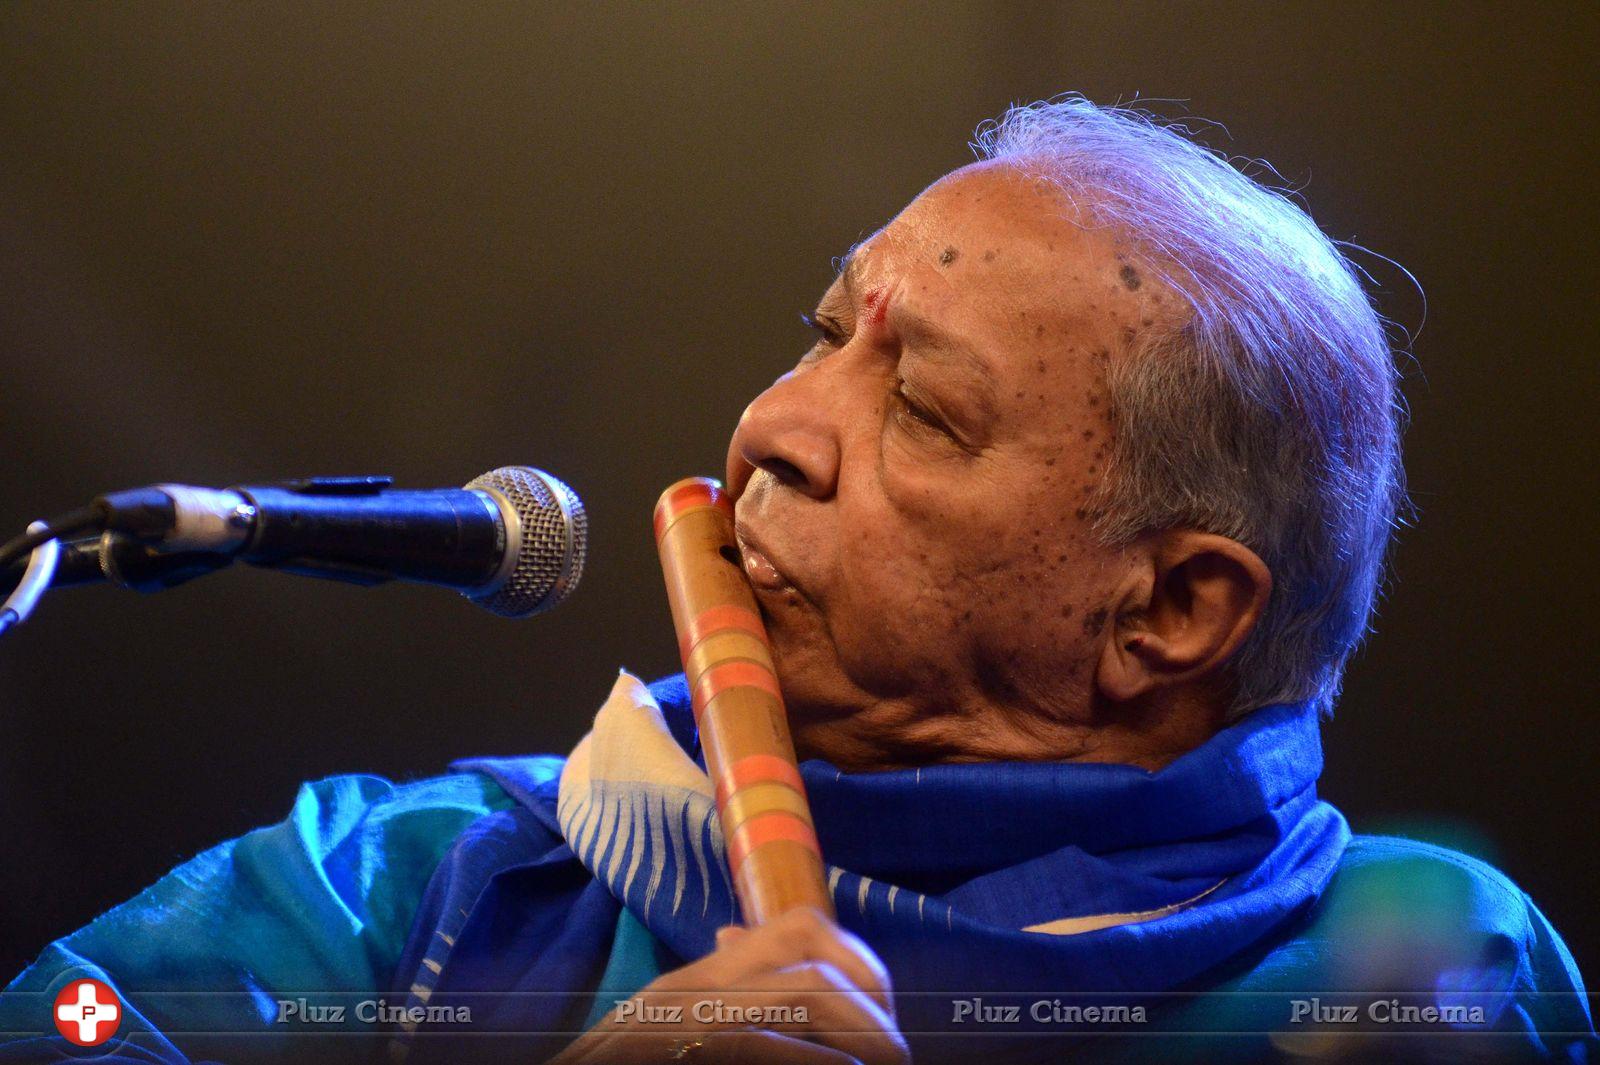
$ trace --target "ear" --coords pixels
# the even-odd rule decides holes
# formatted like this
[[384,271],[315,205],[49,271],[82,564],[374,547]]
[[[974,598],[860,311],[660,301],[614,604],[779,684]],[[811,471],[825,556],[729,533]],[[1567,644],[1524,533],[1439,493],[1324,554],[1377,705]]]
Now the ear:
[[1145,566],[1125,591],[1100,658],[1096,678],[1098,689],[1109,699],[1123,703],[1162,688],[1215,677],[1254,628],[1265,609],[1272,587],[1271,573],[1259,556],[1238,541],[1217,535],[1182,529],[1157,534],[1147,544]]

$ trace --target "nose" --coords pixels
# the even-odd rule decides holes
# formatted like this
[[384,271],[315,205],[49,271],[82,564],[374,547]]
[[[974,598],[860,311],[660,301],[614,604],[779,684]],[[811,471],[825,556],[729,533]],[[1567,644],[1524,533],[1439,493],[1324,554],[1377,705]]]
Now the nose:
[[788,372],[755,399],[743,412],[729,446],[726,484],[731,495],[737,499],[757,469],[766,471],[782,484],[814,499],[825,499],[835,492],[839,466],[839,441],[831,423],[832,412],[822,387],[824,375],[813,368]]

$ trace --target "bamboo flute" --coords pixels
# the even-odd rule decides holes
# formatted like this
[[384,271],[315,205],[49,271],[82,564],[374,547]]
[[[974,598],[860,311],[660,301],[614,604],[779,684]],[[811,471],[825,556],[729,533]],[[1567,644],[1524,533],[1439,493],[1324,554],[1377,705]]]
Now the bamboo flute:
[[813,906],[831,917],[834,913],[814,826],[799,771],[765,628],[740,563],[734,535],[732,502],[718,480],[690,477],[667,488],[654,511],[654,529],[670,605],[707,769],[713,784],[731,872],[744,921],[753,927],[797,906]]

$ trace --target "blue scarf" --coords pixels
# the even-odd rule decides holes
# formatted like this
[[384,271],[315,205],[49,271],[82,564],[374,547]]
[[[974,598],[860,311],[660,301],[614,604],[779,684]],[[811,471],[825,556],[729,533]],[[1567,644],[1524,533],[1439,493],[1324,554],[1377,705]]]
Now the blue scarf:
[[[961,1050],[934,1037],[952,1028],[952,999],[1014,991],[1104,1003],[1109,995],[1199,987],[1204,978],[1262,947],[1319,898],[1350,839],[1343,817],[1315,795],[1322,762],[1318,721],[1310,707],[1285,705],[1261,709],[1155,773],[1116,764],[990,762],[849,775],[820,760],[801,765],[840,923],[870,944],[892,973],[900,1026],[919,1064]],[[583,1027],[608,960],[622,906],[655,937],[660,966],[673,967],[711,952],[717,927],[737,921],[709,784],[697,751],[688,695],[681,675],[646,687],[624,673],[588,736],[569,758],[474,759],[452,768],[488,774],[518,802],[515,808],[482,819],[460,838],[433,877],[397,972],[397,988],[430,1005],[472,1005],[473,1029],[557,1033],[520,1046],[528,1061],[553,1053]],[[445,1060],[483,1043],[412,1040],[410,1062]]]

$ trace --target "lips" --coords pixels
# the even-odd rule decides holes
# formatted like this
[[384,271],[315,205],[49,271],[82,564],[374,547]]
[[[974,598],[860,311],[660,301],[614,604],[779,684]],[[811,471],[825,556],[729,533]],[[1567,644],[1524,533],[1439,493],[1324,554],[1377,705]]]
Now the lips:
[[773,591],[791,587],[792,583],[777,566],[743,523],[737,523],[735,529],[736,538],[740,548],[742,564],[747,577],[756,588]]

